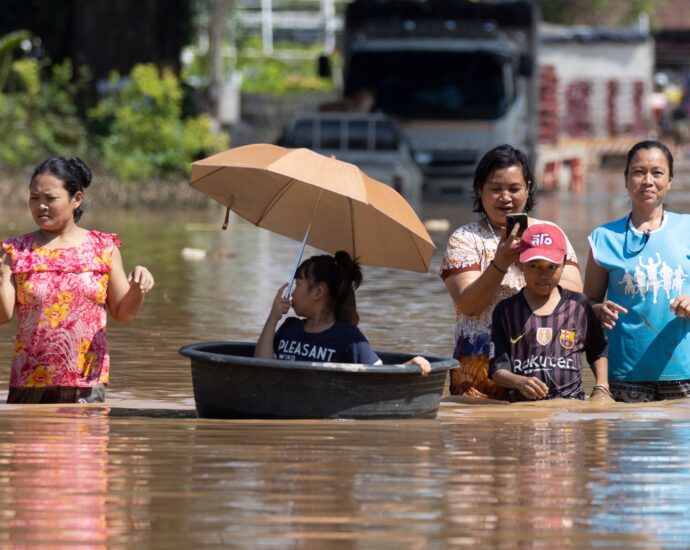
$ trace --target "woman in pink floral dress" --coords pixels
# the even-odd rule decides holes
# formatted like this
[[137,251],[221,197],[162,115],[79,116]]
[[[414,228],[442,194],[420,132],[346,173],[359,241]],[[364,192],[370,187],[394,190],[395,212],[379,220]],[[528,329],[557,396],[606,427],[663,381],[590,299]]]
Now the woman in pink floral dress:
[[8,403],[102,402],[109,379],[109,358],[106,335],[106,308],[116,320],[127,323],[135,318],[144,300],[144,296],[154,285],[153,277],[146,267],[138,266],[125,276],[118,235],[87,230],[76,225],[82,214],[83,191],[91,183],[91,172],[79,158],[51,157],[37,167],[31,179],[29,208],[38,227],[36,231],[2,242],[0,253],[0,323],[8,322],[16,313],[18,326],[11,369]]

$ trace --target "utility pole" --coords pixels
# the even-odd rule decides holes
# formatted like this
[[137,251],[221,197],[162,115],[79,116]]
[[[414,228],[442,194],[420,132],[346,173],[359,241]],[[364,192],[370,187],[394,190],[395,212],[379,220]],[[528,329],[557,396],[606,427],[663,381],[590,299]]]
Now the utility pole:
[[209,39],[209,47],[211,59],[211,79],[209,92],[211,105],[211,110],[212,116],[216,125],[220,126],[220,107],[221,99],[220,95],[225,79],[225,73],[223,65],[223,53],[226,23],[227,23],[227,0],[211,0],[211,5]]
[[264,55],[269,56],[273,54],[273,29],[272,6],[272,0],[261,0],[261,20],[263,51]]
[[335,32],[336,28],[335,13],[334,0],[321,0],[321,9],[324,21],[323,20],[324,32],[324,53],[329,54],[333,53],[335,46]]

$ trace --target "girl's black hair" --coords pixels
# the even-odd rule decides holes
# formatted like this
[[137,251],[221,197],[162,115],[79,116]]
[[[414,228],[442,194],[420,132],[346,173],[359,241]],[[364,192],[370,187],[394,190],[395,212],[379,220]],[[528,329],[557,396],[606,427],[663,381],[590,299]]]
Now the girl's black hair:
[[487,152],[481,159],[474,173],[473,191],[474,205],[473,211],[478,213],[485,214],[485,210],[482,203],[481,198],[482,189],[492,174],[497,170],[505,169],[514,166],[520,166],[522,170],[522,174],[526,183],[528,194],[524,212],[527,213],[531,211],[535,203],[535,195],[536,185],[534,177],[530,169],[527,156],[521,151],[507,144],[496,147]]
[[[91,171],[81,159],[77,157],[73,157],[68,160],[60,156],[53,156],[45,160],[37,166],[31,178],[31,182],[38,176],[47,173],[62,181],[71,199],[79,191],[83,192],[90,184],[92,179],[92,175]],[[75,223],[81,218],[83,211],[79,206],[73,213]]]
[[301,264],[298,271],[298,277],[302,277],[310,282],[311,286],[318,284],[326,284],[330,300],[330,304],[337,320],[355,325],[359,324],[359,316],[356,310],[355,290],[362,283],[362,272],[358,263],[352,259],[348,252],[340,250],[334,256],[328,255],[311,256]]
[[667,160],[669,168],[669,177],[674,177],[673,164],[673,155],[667,146],[660,141],[652,140],[646,140],[637,143],[631,147],[627,154],[626,165],[624,175],[627,180],[630,164],[633,158],[638,151],[643,149],[647,150],[652,149],[658,149],[664,154]]

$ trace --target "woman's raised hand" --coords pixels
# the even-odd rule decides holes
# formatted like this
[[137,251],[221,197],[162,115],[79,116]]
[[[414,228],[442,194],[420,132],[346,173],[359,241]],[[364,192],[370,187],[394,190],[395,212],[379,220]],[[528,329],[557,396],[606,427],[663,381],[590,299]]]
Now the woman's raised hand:
[[518,258],[518,251],[519,239],[518,234],[519,228],[519,224],[515,224],[511,231],[507,236],[504,227],[501,232],[501,237],[499,241],[494,259],[494,263],[502,271],[507,272],[510,266],[514,264]]
[[148,293],[154,286],[155,282],[153,276],[147,268],[142,266],[135,266],[128,276],[129,284],[138,286],[141,293],[144,294]]
[[618,313],[628,314],[627,309],[609,300],[605,300],[601,303],[592,306],[599,320],[604,328],[611,329],[615,326],[618,319]]

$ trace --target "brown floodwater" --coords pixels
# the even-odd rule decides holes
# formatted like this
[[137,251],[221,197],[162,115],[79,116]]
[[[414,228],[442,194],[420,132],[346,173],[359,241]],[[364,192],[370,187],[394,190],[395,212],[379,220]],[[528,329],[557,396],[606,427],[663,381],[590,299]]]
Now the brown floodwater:
[[[176,354],[180,346],[197,341],[256,339],[277,288],[288,277],[298,245],[233,217],[228,232],[219,231],[224,212],[214,207],[206,212],[85,212],[84,226],[120,233],[126,266],[141,263],[150,267],[158,282],[136,322],[129,326],[108,325],[113,369],[105,406],[0,406],[0,543],[2,547],[37,545],[93,547],[119,546],[180,547],[218,545],[253,548],[444,548],[450,546],[514,548],[687,548],[690,544],[690,400],[643,405],[554,402],[500,406],[443,404],[436,420],[380,421],[235,421],[196,419],[188,360]],[[447,356],[452,352],[453,307],[436,272],[449,233],[433,234],[438,246],[429,275],[365,267],[365,280],[357,295],[363,328],[375,348]],[[625,213],[627,205],[620,174],[589,173],[587,194],[558,193],[540,196],[536,215],[559,222],[571,238],[584,267],[587,250],[586,236],[595,225]],[[425,203],[424,218],[448,218],[453,228],[474,219],[469,201]],[[13,322],[0,328],[0,398],[4,402],[14,330]],[[31,230],[31,220],[23,212],[0,213],[0,238]],[[670,208],[687,213],[690,190],[679,173],[672,192]],[[182,258],[183,247],[208,250],[207,258],[195,261]]]

